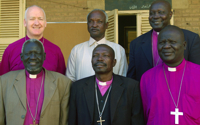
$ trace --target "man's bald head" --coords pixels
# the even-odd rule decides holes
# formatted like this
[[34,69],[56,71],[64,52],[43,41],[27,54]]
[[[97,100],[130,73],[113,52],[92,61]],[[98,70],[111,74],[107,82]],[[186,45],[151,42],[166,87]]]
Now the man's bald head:
[[93,51],[93,52],[100,47],[107,48],[112,56],[114,60],[115,58],[115,53],[113,49],[109,46],[105,44],[101,44],[97,46],[96,46]]
[[158,1],[153,2],[151,5],[149,12],[149,22],[151,26],[156,32],[160,32],[164,27],[170,24],[170,20],[172,16],[171,7],[170,3],[166,1],[162,0],[158,0]]
[[159,55],[163,61],[165,63],[169,66],[174,67],[179,65],[182,61],[184,57],[184,51],[186,48],[186,43],[184,39],[184,34],[182,30],[178,27],[177,26],[167,25],[159,34],[158,39],[158,43],[157,48],[158,46],[158,51]]
[[151,11],[151,7],[156,4],[161,4],[165,5],[166,9],[169,11],[171,11],[171,4],[168,2],[164,0],[157,0],[155,1],[151,4],[150,9]]

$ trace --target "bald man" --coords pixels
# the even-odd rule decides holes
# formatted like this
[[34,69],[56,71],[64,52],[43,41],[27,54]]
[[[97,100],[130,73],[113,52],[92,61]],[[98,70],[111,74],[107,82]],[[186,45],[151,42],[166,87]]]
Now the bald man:
[[[152,3],[149,12],[149,22],[152,28],[150,31],[140,36],[132,41],[130,45],[129,64],[127,75],[127,77],[129,77],[138,80],[136,81],[140,81],[142,74],[153,67],[157,66],[163,63],[163,62],[160,58],[157,49],[157,38],[159,33],[162,29],[170,24],[170,20],[172,16],[171,7],[170,3],[167,2],[167,1],[159,0]],[[185,51],[184,52],[184,58],[187,60],[197,64],[200,64],[200,40],[199,35],[190,31],[182,29],[182,30],[184,34],[184,38],[187,43],[187,46]]]
[[143,125],[143,117],[141,101],[138,82],[132,79],[117,75],[113,73],[113,68],[117,61],[115,58],[115,54],[113,49],[109,46],[104,44],[100,44],[93,50],[92,57],[92,66],[95,72],[95,75],[79,80],[73,83],[71,90],[69,114],[69,125],[99,125],[97,124],[104,125]]
[[188,45],[184,39],[184,34],[182,30],[176,26],[172,26],[168,25],[161,31],[158,37],[158,52],[160,57],[163,62],[163,64],[153,68],[144,73],[141,79],[140,86],[141,93],[143,105],[145,120],[146,125],[172,125],[176,124],[185,125],[199,125],[200,121],[200,110],[199,106],[200,98],[200,92],[199,90],[200,86],[199,81],[200,83],[200,65],[191,62],[184,59],[184,51]]
[[35,5],[28,7],[25,12],[24,25],[26,28],[26,36],[23,38],[12,43],[6,48],[2,58],[2,60],[0,64],[0,75],[2,75],[10,71],[24,69],[24,67],[23,63],[20,58],[21,49],[24,42],[29,39],[37,39],[41,41],[43,43],[44,49],[46,53],[46,59],[43,64],[43,67],[49,70],[61,73],[61,74],[65,74],[66,67],[63,55],[59,47],[56,45],[52,43],[43,37],[43,33],[45,29],[46,25],[47,27],[46,16],[44,10],[38,6]]

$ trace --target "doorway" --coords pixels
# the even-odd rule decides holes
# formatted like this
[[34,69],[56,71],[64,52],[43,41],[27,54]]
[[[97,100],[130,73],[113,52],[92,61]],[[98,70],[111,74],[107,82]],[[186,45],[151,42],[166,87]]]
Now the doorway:
[[127,59],[127,62],[129,62],[129,58],[130,46],[130,42],[136,38],[137,36],[137,27],[136,23],[137,19],[136,15],[119,15],[118,18],[118,36],[119,42],[118,42],[125,50],[126,55]]

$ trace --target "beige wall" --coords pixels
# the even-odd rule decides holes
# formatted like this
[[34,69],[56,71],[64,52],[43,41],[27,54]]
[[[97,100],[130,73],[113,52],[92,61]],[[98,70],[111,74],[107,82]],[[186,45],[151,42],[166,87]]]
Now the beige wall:
[[181,27],[181,28],[189,30],[194,32],[200,34],[200,0],[172,0],[172,7],[174,10],[174,19],[175,25]]
[[51,41],[53,43],[59,46],[64,56],[66,64],[67,64],[67,61],[72,48],[76,45],[83,42],[88,41],[90,36],[87,30],[87,24],[85,23],[56,23],[52,24],[47,24],[47,26],[44,32],[44,37]]
[[26,7],[28,7],[32,5],[37,5],[43,8],[46,13],[48,23],[49,22],[67,22],[82,21],[86,21],[86,17],[88,13],[89,12],[94,9],[98,8],[99,9],[105,9],[105,0],[26,0]]

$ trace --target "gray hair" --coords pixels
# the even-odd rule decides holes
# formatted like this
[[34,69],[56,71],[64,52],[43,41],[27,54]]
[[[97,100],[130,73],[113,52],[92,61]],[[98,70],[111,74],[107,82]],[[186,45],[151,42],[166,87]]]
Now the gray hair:
[[44,10],[40,7],[36,5],[31,5],[33,6],[28,7],[25,12],[24,18],[26,21],[27,15],[28,10],[32,7],[37,7],[41,9],[43,11],[45,20],[46,20],[46,15]]
[[44,52],[45,52],[43,44],[40,40],[34,39],[28,39],[30,40],[25,41],[22,46],[21,53],[23,53],[24,47],[26,43],[31,42],[39,42],[37,43],[41,44],[43,51]]
[[92,11],[88,13],[87,17],[87,21],[88,23],[88,18],[91,13],[95,11],[99,11],[103,12],[106,18],[106,24],[108,21],[108,16],[106,12],[104,10],[100,9],[96,9],[92,10]]

